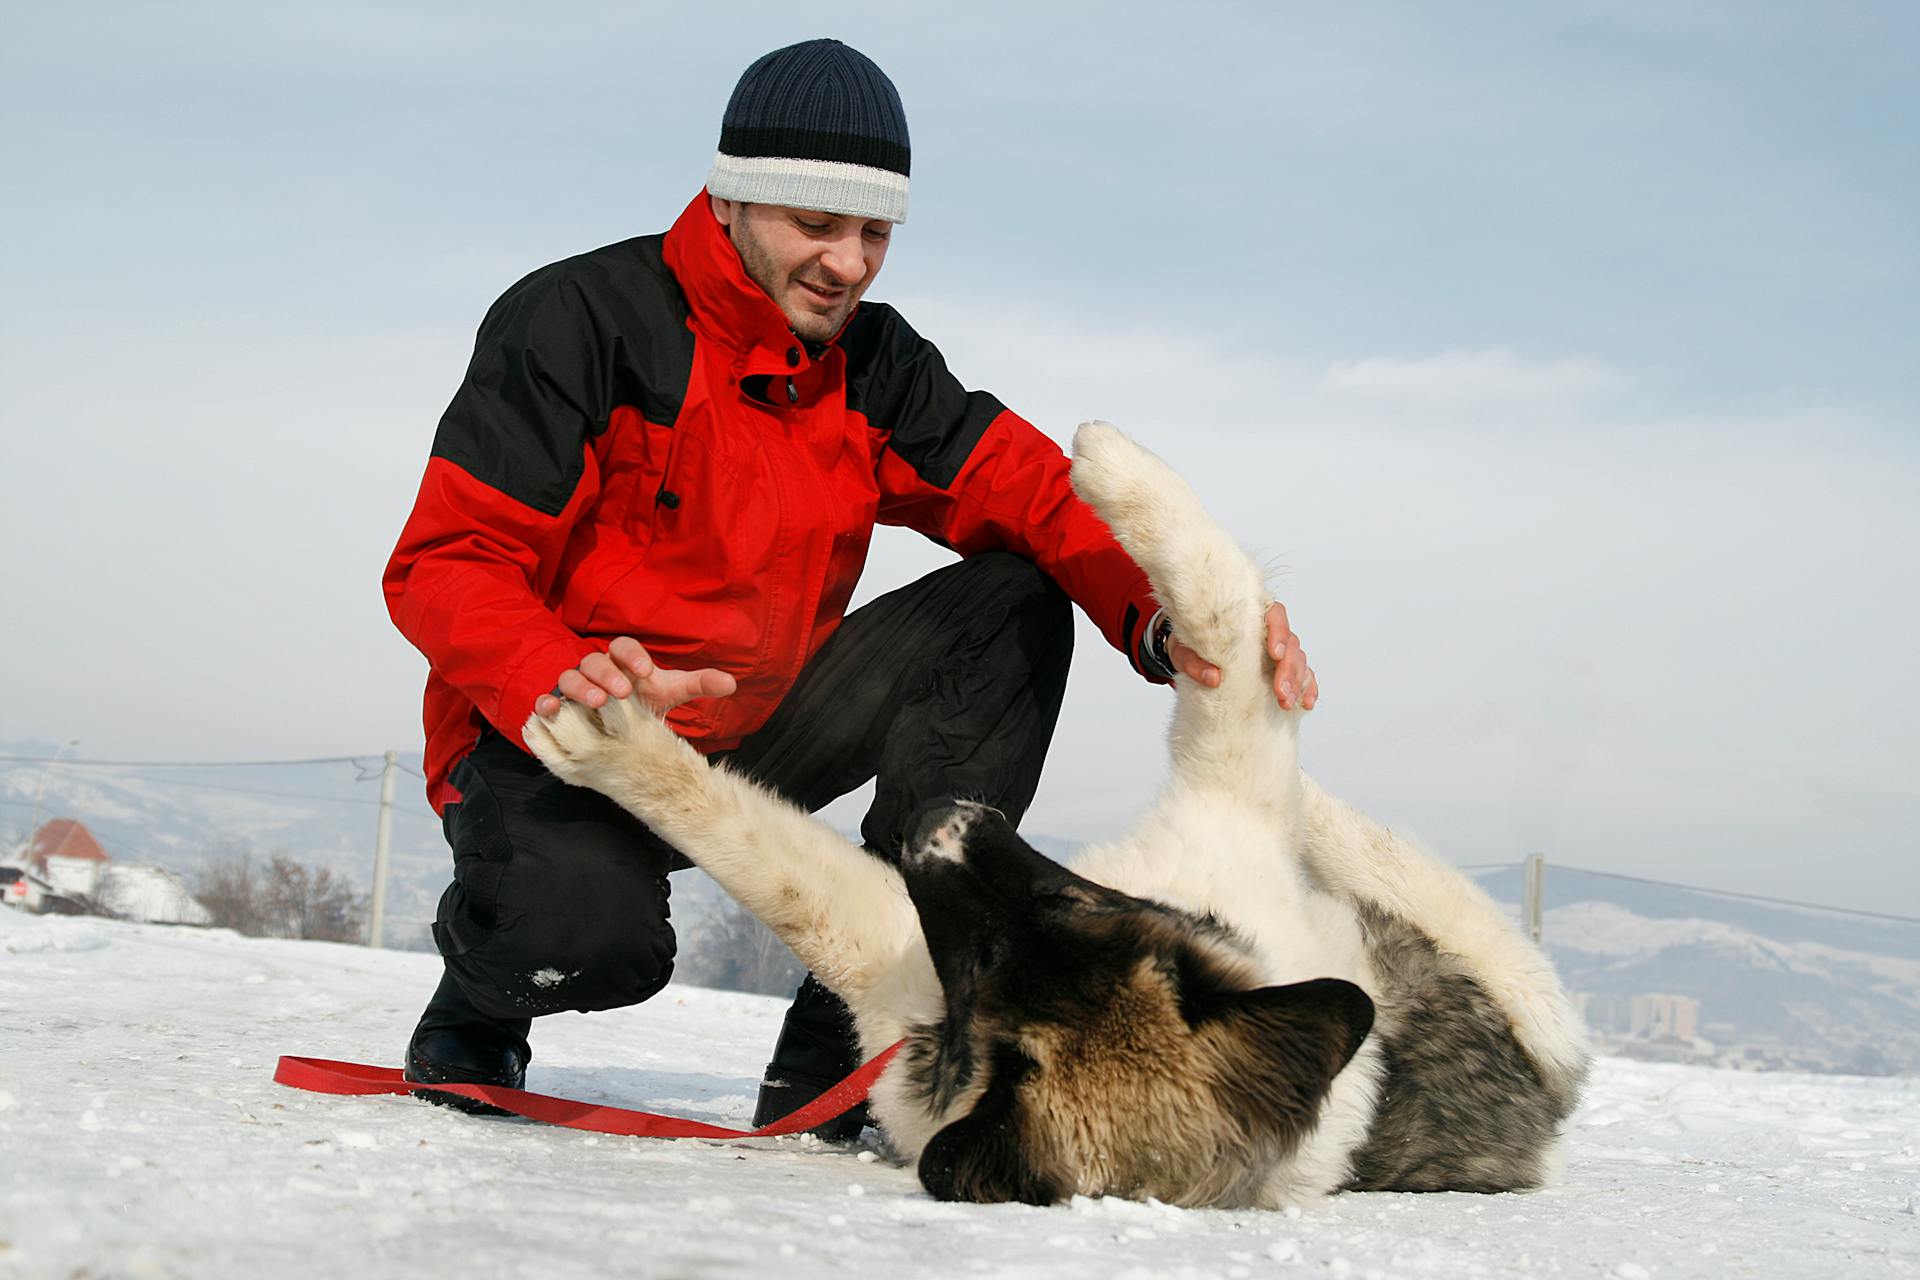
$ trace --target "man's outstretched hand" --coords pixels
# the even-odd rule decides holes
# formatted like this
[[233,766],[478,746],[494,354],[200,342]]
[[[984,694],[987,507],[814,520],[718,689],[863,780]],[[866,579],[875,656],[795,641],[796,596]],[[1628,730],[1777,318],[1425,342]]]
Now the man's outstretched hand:
[[623,699],[636,693],[657,714],[695,698],[730,696],[738,687],[733,676],[717,669],[682,671],[659,668],[636,638],[621,637],[614,640],[606,653],[589,654],[578,666],[561,673],[553,692],[537,698],[533,709],[538,716],[550,717],[559,711],[566,699],[594,708],[602,707],[611,699]]
[[[1299,641],[1290,628],[1285,607],[1274,601],[1265,615],[1269,652],[1276,664],[1273,686],[1278,704],[1285,709],[1311,710],[1317,702],[1318,688],[1314,674],[1308,665]],[[1217,687],[1221,677],[1218,668],[1174,637],[1168,648],[1168,656],[1176,668],[1204,687]]]

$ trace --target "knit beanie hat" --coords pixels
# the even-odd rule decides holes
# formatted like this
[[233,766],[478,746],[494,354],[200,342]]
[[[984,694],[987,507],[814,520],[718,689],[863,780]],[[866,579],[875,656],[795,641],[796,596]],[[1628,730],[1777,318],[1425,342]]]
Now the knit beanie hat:
[[727,199],[785,206],[904,223],[908,203],[909,137],[903,109],[895,86],[871,59],[835,39],[816,39],[776,50],[755,61],[741,77],[726,107],[717,155],[706,185],[711,194]]

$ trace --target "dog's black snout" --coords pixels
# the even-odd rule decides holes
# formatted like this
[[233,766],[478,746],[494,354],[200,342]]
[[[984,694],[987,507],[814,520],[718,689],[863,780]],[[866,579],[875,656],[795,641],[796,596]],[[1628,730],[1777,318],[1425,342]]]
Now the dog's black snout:
[[903,849],[910,851],[922,848],[938,829],[951,818],[957,806],[952,798],[944,797],[925,803],[911,815],[906,825],[906,838]]

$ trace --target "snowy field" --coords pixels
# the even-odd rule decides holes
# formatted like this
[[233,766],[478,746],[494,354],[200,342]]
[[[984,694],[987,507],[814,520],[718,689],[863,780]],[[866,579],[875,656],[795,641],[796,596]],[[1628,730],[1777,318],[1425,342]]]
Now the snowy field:
[[[1605,1059],[1576,1123],[1564,1179],[1532,1195],[1350,1195],[1280,1213],[1189,1211],[1109,1200],[1045,1209],[936,1204],[881,1153],[790,1139],[731,1144],[604,1138],[517,1121],[468,1118],[404,1098],[346,1099],[296,1093],[269,1080],[280,1053],[393,1063],[437,972],[437,958],[332,945],[248,940],[226,933],[0,913],[0,1277],[537,1277],[781,1275],[1256,1277],[1274,1275],[1400,1276],[1863,1277],[1920,1274],[1920,1080],[1751,1075]],[[777,1030],[780,1002],[695,988],[673,989],[640,1009],[537,1023],[531,1088],[746,1127],[757,1076]]]

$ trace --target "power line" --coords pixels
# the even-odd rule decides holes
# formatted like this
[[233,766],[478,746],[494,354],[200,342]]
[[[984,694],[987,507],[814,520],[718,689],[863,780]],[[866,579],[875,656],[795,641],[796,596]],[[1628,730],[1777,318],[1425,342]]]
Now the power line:
[[1671,888],[1676,888],[1709,895],[1889,921],[1907,924],[1920,924],[1920,918],[1895,914],[1832,906],[1791,899],[1725,890],[1618,873],[1599,871],[1564,863],[1549,863],[1549,866],[1600,877]]
[[[150,761],[94,760],[63,758],[56,761],[62,767],[168,768],[213,768],[331,764],[345,763],[352,764],[377,757],[369,755],[272,760],[208,761]],[[49,765],[56,763],[53,757],[0,755],[0,763],[23,763]]]
[[[362,775],[357,781],[378,779],[381,767],[378,763],[370,766],[365,762],[378,761],[379,757],[372,755],[271,760],[212,761],[108,761],[65,758],[0,755],[0,763],[20,763],[70,767],[149,768],[191,768],[276,767],[347,763],[362,769]],[[424,772],[398,760],[395,765],[399,770],[421,780],[426,780]]]
[[[180,782],[168,784],[149,784],[166,786],[176,789],[207,790],[248,795],[306,800],[323,805],[349,805],[378,808],[379,800],[352,796],[332,796],[319,794],[233,786],[207,782]],[[401,818],[438,821],[435,817],[404,808],[396,808],[396,814]],[[0,803],[24,807],[32,807],[32,802],[0,797]]]

